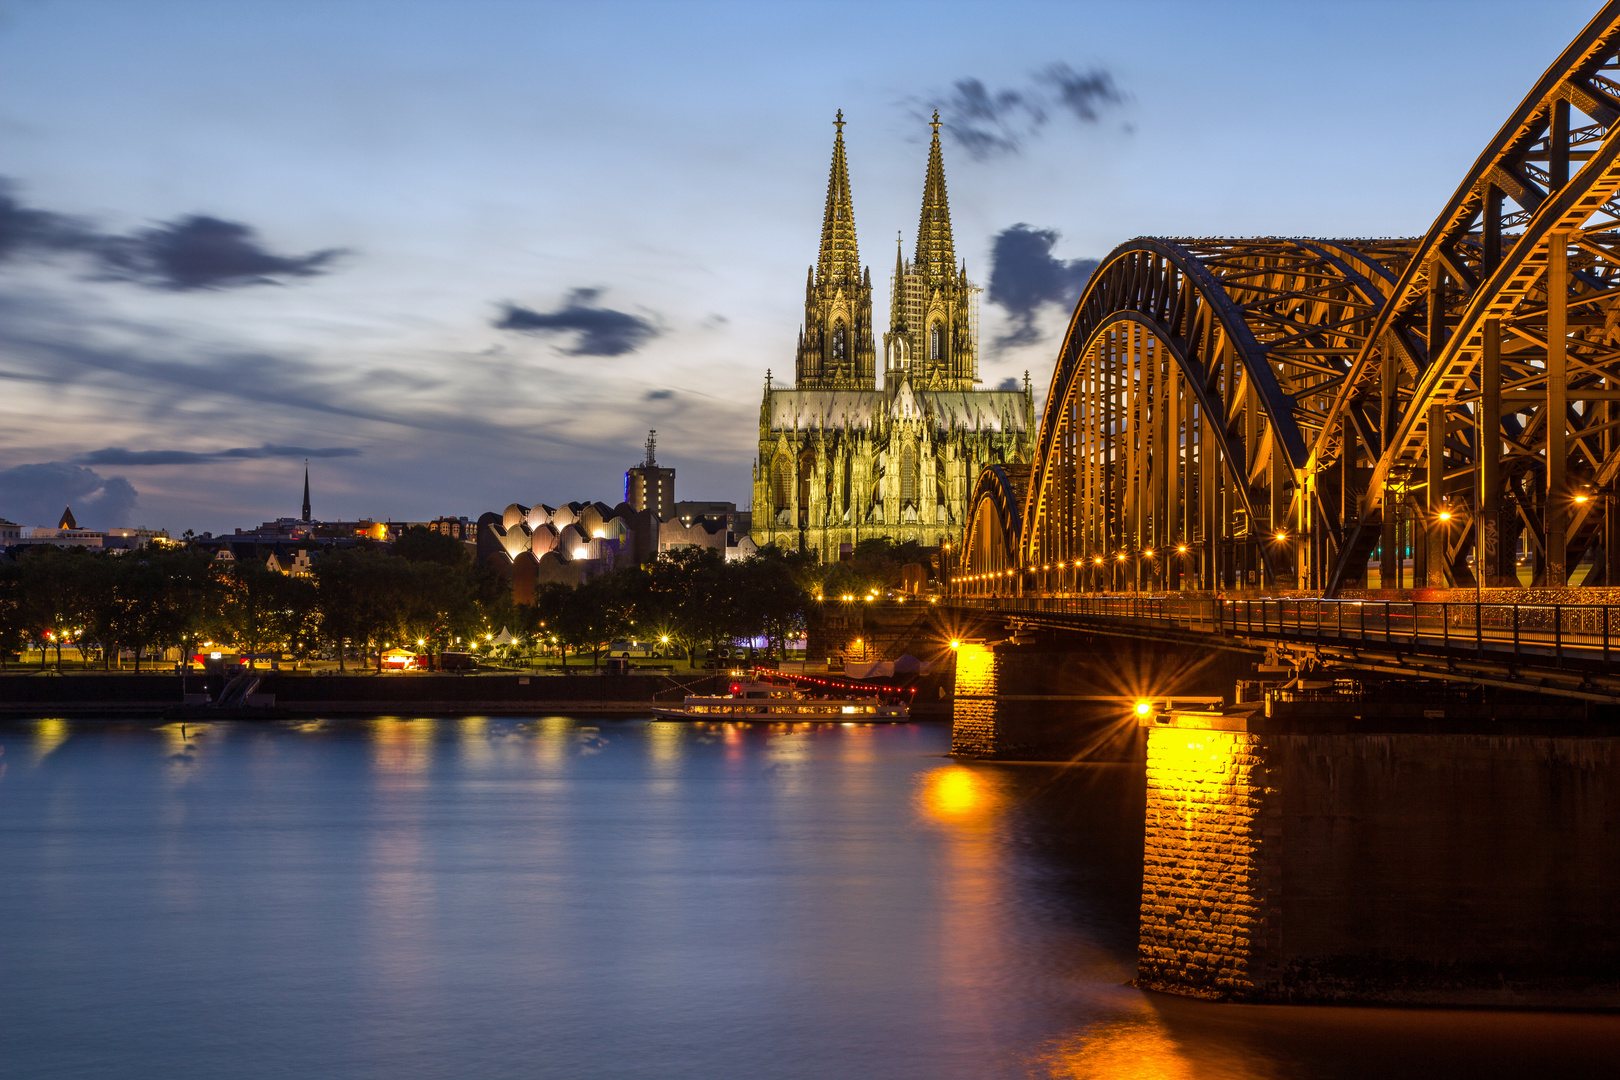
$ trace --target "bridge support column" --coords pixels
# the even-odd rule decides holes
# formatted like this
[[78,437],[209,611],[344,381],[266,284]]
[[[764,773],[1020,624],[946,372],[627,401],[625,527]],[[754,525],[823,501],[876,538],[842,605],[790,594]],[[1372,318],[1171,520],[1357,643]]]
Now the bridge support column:
[[[1570,495],[1566,478],[1567,468],[1568,388],[1567,384],[1568,348],[1567,290],[1561,286],[1550,289],[1547,316],[1546,403],[1546,497],[1544,511],[1544,547],[1545,587],[1562,589],[1567,583],[1567,527]],[[1549,236],[1547,280],[1561,283],[1567,279],[1567,250],[1569,234],[1555,231]]]
[[1512,556],[1506,545],[1501,492],[1501,410],[1500,320],[1487,319],[1482,330],[1481,401],[1477,415],[1476,452],[1477,470],[1475,571],[1484,587],[1496,588],[1518,583],[1512,575]]
[[1444,588],[1447,584],[1449,564],[1449,519],[1444,521],[1440,517],[1446,505],[1444,492],[1446,419],[1444,406],[1434,405],[1429,408],[1428,425],[1427,469],[1423,528],[1425,555],[1425,574],[1422,582],[1429,588]]
[[1380,545],[1380,589],[1395,589],[1403,587],[1403,558],[1401,529],[1403,512],[1398,489],[1391,485],[1384,489],[1382,508],[1382,531]]
[[1246,1001],[1610,1007],[1620,1005],[1620,939],[1611,901],[1620,887],[1620,737],[1514,734],[1511,721],[1457,722],[1346,732],[1344,719],[1331,725],[1217,714],[1178,714],[1147,724],[1147,793],[1138,985],[1198,997]]

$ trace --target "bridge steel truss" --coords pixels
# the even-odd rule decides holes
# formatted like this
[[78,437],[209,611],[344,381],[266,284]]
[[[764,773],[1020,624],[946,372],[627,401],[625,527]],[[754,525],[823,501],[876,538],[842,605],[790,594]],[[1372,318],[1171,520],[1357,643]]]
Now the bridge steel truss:
[[[1097,268],[1073,315],[1055,369],[1020,515],[972,513],[956,588],[968,594],[1271,587],[1335,594],[1365,588],[1373,555],[1384,587],[1518,587],[1517,550],[1525,551],[1535,587],[1620,584],[1620,65],[1620,0],[1609,3],[1545,73],[1479,157],[1425,237],[1410,240],[1138,239],[1122,244]],[[978,527],[981,520],[1019,523],[1017,535]]]

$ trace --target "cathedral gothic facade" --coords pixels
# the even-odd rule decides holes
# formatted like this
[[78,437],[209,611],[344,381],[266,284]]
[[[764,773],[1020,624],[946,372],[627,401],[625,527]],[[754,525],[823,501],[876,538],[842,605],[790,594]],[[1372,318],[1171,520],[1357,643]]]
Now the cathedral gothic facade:
[[961,538],[973,484],[985,465],[1030,460],[1035,418],[1028,374],[1021,389],[979,390],[978,293],[954,251],[937,116],[934,120],[914,255],[908,263],[898,247],[891,285],[889,327],[883,335],[882,386],[878,386],[871,275],[860,263],[840,112],[838,117],[818,261],[810,268],[792,388],[775,383],[767,371],[754,482],[752,535],[756,543],[816,551],[824,562],[835,561],[862,539],[884,537],[931,546]]

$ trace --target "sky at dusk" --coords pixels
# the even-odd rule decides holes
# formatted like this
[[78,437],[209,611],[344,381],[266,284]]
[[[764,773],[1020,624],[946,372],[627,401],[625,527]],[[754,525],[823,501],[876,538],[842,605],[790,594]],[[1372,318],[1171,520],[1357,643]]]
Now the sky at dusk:
[[842,109],[862,259],[873,271],[877,331],[885,329],[897,231],[914,244],[932,107],[941,109],[956,248],[985,295],[981,375],[991,387],[1028,369],[1041,389],[1087,263],[1133,235],[1420,235],[1512,108],[1599,5],[1561,2],[960,4],[231,2],[2,0],[0,33],[0,519],[45,526],[70,502],[81,524],[223,531],[297,513],[308,456],[317,518],[420,520],[537,502],[618,501],[648,428],[659,429],[659,464],[678,468],[677,498],[749,501],[764,370],[790,380],[806,270],[816,256],[836,109]]

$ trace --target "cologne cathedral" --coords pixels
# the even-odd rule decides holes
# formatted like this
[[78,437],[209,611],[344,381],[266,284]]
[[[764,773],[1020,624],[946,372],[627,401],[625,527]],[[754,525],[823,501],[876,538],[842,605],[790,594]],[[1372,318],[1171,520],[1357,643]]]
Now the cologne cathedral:
[[898,248],[891,288],[889,327],[883,335],[882,386],[878,387],[871,275],[860,263],[840,112],[835,137],[818,262],[810,268],[792,388],[775,383],[767,371],[754,476],[753,540],[817,552],[823,561],[835,561],[862,539],[884,537],[931,546],[960,539],[973,485],[985,465],[1030,461],[1035,412],[1027,372],[1022,390],[979,390],[978,294],[954,250],[936,112],[913,257],[908,263]]

